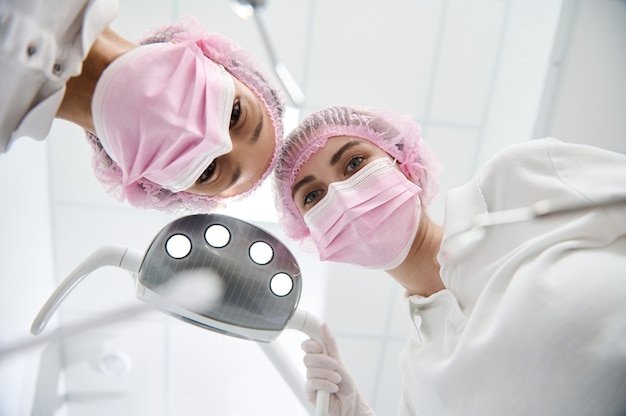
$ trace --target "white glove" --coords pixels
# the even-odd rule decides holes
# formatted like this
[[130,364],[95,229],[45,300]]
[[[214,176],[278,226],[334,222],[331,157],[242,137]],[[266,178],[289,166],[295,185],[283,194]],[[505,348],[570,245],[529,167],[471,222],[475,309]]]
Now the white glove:
[[324,391],[330,394],[329,416],[375,416],[374,412],[359,391],[356,383],[341,360],[337,344],[327,325],[323,324],[321,329],[322,335],[322,340],[326,346],[327,354],[323,353],[322,345],[311,339],[304,341],[301,346],[305,353],[304,363],[307,368],[307,380],[305,386],[307,398],[315,405],[316,395],[318,390]]

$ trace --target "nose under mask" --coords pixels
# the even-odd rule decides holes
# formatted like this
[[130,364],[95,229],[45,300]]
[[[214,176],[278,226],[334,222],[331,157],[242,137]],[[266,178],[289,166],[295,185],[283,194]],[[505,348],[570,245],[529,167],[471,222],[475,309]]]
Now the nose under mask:
[[420,188],[408,179],[394,166],[389,158],[381,158],[370,163],[346,180],[330,184],[326,196],[303,216],[321,260],[347,263],[369,268],[389,270],[399,266],[406,258],[417,231],[421,212],[421,206],[418,195]]

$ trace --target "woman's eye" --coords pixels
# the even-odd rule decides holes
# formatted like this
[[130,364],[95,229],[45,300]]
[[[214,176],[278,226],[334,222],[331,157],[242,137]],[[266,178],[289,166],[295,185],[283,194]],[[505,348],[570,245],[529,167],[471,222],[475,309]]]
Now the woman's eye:
[[201,175],[197,181],[197,183],[203,183],[209,180],[213,175],[215,171],[216,166],[216,162],[214,159],[212,162],[207,168]]
[[315,190],[317,191],[312,191],[307,193],[304,197],[304,201],[303,201],[305,206],[310,204],[316,201],[319,197],[321,193],[321,191]]
[[236,101],[233,105],[232,111],[231,114],[230,123],[229,127],[231,128],[236,125],[239,120],[241,116],[241,105],[239,101]]
[[352,172],[352,171],[356,170],[360,166],[364,159],[364,157],[360,156],[356,156],[358,157],[353,157],[348,163],[346,167],[346,173]]

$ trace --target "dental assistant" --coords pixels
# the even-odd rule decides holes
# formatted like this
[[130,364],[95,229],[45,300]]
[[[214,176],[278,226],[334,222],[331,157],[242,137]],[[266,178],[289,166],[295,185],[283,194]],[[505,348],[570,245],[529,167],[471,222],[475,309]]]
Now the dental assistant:
[[[466,258],[455,258],[452,243],[456,234],[470,227],[476,215],[527,206],[546,199],[593,202],[609,195],[626,197],[626,156],[600,149],[546,138],[515,145],[498,152],[468,183],[447,193],[443,227],[431,221],[425,209],[437,193],[438,164],[412,119],[389,111],[331,106],[311,114],[286,138],[276,173],[275,184],[280,223],[286,234],[319,254],[320,260],[341,262],[384,270],[405,288],[413,331],[400,357],[403,378],[399,415],[622,415],[626,410],[626,204],[607,206],[489,228],[480,244]],[[324,328],[327,355],[312,339],[303,343],[307,368],[307,392],[312,399],[316,390],[331,392],[331,415],[374,415],[343,362],[331,332]]]
[[16,139],[26,136],[39,140],[45,139],[55,117],[67,120],[83,128],[93,151],[93,166],[96,177],[109,194],[136,207],[173,212],[184,211],[207,212],[219,205],[244,196],[253,191],[273,170],[282,137],[283,100],[278,88],[269,82],[261,63],[229,39],[219,34],[207,32],[194,18],[185,18],[151,32],[138,43],[127,40],[108,27],[117,12],[117,2],[109,0],[71,1],[60,6],[54,3],[33,1],[3,0],[0,4],[0,75],[3,83],[0,101],[0,153],[7,152]]

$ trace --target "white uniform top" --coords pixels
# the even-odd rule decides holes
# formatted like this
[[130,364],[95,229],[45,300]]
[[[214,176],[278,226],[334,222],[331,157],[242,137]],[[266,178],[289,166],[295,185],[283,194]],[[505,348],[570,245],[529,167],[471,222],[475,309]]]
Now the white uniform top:
[[0,153],[4,153],[17,138],[27,136],[42,141],[47,135],[65,92],[65,85],[69,78],[80,74],[83,61],[97,37],[116,16],[118,5],[117,0],[66,0],[62,2],[47,0],[0,0]]
[[[485,239],[470,257],[457,266],[442,263],[441,274],[446,289],[429,297],[411,296],[409,303],[415,330],[401,356],[403,391],[399,415],[625,415],[626,408],[626,204],[489,228]],[[467,184],[450,192],[447,196],[443,246],[451,235],[465,228],[476,214],[527,206],[542,199],[561,197],[593,199],[595,195],[626,194],[626,156],[587,146],[565,144],[552,138],[512,146],[499,153]]]

